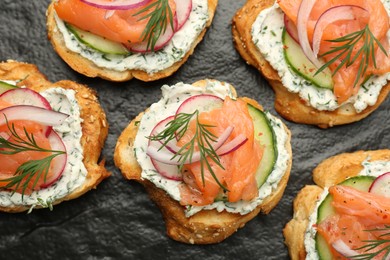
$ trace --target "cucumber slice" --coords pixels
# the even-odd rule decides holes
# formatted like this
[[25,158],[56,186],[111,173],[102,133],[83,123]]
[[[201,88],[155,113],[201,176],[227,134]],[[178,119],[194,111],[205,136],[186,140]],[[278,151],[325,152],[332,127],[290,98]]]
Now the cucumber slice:
[[122,44],[108,40],[105,38],[91,33],[80,29],[70,24],[67,23],[65,24],[67,28],[77,39],[77,40],[93,49],[106,54],[110,54],[125,55],[129,53],[129,52]]
[[[338,185],[342,185],[352,187],[358,190],[364,191],[368,192],[371,185],[376,178],[372,176],[356,176],[343,181]],[[324,200],[323,200],[318,209],[317,224],[321,222],[326,218],[331,215],[335,214],[335,210],[333,206],[332,207],[332,203],[333,197],[329,193]],[[318,233],[317,233],[315,237],[316,247],[319,257],[319,259],[332,259],[332,255],[330,250],[324,238]]]
[[276,139],[275,134],[269,120],[266,116],[264,112],[258,109],[253,106],[248,104],[248,109],[249,113],[252,118],[254,125],[254,137],[261,145],[265,146],[262,159],[256,173],[257,185],[259,189],[264,183],[273,169],[277,158],[277,152]]
[[0,82],[0,94],[1,94],[9,90],[14,89],[19,87],[14,85],[1,81]]
[[285,59],[290,68],[297,74],[310,82],[315,86],[320,88],[333,89],[333,82],[332,75],[331,71],[327,68],[318,74],[316,76],[315,74],[318,69],[316,67],[305,55],[302,50],[299,44],[287,33],[286,29],[283,29],[282,40],[284,47],[284,51],[283,49]]

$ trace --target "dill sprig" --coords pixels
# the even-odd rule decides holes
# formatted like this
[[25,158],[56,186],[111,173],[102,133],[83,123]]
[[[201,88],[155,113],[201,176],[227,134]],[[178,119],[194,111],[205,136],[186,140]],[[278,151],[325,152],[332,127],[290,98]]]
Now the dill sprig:
[[190,162],[197,146],[200,153],[200,159],[201,173],[203,185],[205,185],[204,172],[206,167],[217,183],[224,191],[228,191],[226,187],[219,181],[212,168],[208,159],[209,158],[216,163],[219,167],[223,168],[218,155],[212,146],[212,142],[216,142],[217,137],[207,129],[215,126],[206,124],[202,124],[199,120],[199,112],[197,109],[193,114],[181,113],[177,114],[174,119],[167,124],[165,129],[156,135],[150,136],[148,138],[154,141],[162,141],[162,147],[166,146],[171,140],[180,140],[187,131],[191,121],[195,117],[195,122],[196,126],[194,135],[190,141],[183,145],[179,151],[171,158],[173,159],[177,158],[180,164],[179,167],[180,171],[184,167],[184,162],[188,159]]
[[[354,256],[349,257],[350,259],[365,260],[372,259],[377,256],[383,253],[384,253],[383,258],[383,259],[387,259],[387,258],[390,254],[390,225],[385,225],[384,228],[377,228],[365,231],[372,232],[377,232],[384,231],[386,232],[380,235],[379,235],[377,240],[364,240],[363,242],[368,243],[354,250],[364,250],[364,252],[369,252],[371,253],[365,253]],[[373,252],[370,252],[371,251],[378,248],[379,247],[383,247]]]
[[142,20],[150,18],[141,36],[143,41],[147,41],[147,50],[155,51],[153,50],[159,38],[166,30],[168,26],[168,20],[172,30],[174,29],[173,20],[173,14],[171,9],[169,5],[169,0],[160,0],[153,2],[142,9],[133,16],[146,13],[138,20]]
[[36,186],[39,179],[43,173],[44,181],[46,183],[46,178],[49,171],[50,165],[53,159],[58,156],[65,153],[65,151],[55,150],[51,150],[40,147],[35,140],[33,133],[29,133],[25,127],[23,127],[25,138],[21,137],[16,130],[13,123],[10,125],[6,117],[6,122],[11,138],[7,140],[4,137],[0,136],[0,154],[9,155],[13,155],[19,153],[28,151],[39,152],[46,152],[51,154],[39,160],[32,160],[25,162],[18,167],[12,178],[0,179],[0,182],[9,182],[2,189],[13,189],[12,194],[21,186],[22,188],[22,200],[27,187],[34,177],[35,177],[32,187],[33,190]]
[[[364,77],[369,65],[370,61],[371,60],[375,68],[377,68],[375,55],[375,42],[387,57],[387,53],[386,51],[380,42],[373,34],[370,30],[368,24],[362,30],[350,33],[350,34],[331,40],[327,41],[337,43],[343,43],[340,45],[332,48],[320,56],[323,57],[328,55],[337,53],[337,55],[331,59],[321,67],[317,70],[316,75],[322,71],[338,60],[342,60],[333,72],[333,75],[344,66],[348,67],[358,60],[360,62],[355,81],[354,82],[354,87],[358,84],[361,78]],[[354,50],[358,44],[363,38],[363,44],[360,49],[359,48],[353,56]]]

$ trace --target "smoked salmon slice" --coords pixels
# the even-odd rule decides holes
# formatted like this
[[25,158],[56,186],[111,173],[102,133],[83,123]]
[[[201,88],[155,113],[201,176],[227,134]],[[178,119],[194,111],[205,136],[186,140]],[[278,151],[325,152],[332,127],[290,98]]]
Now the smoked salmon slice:
[[[321,14],[329,8],[341,5],[347,5],[358,6],[368,11],[368,15],[358,11],[354,11],[355,20],[339,21],[329,25],[325,29],[322,37],[319,54],[320,56],[328,51],[333,47],[342,45],[344,43],[339,43],[329,42],[329,40],[333,40],[357,31],[361,30],[367,25],[372,33],[382,44],[389,54],[388,41],[386,35],[389,28],[389,18],[385,8],[380,0],[317,0],[310,15],[309,22],[307,28],[307,32],[310,42],[312,39],[315,25]],[[337,98],[339,103],[343,103],[350,97],[358,92],[359,87],[368,76],[380,74],[390,71],[390,60],[388,56],[383,53],[383,51],[378,51],[378,47],[375,43],[376,52],[375,58],[376,68],[371,60],[369,66],[366,72],[355,86],[355,82],[361,59],[357,59],[352,65],[344,66],[334,74],[333,78],[334,82],[334,93]],[[278,0],[278,4],[285,14],[297,25],[298,10],[302,0]],[[330,66],[331,71],[335,71],[336,67],[346,57],[342,57]],[[326,63],[334,58],[339,53],[335,53],[323,56]],[[352,53],[352,56],[356,54],[365,39],[361,39]]]
[[[235,127],[229,139],[230,140],[243,133],[248,139],[245,144],[235,151],[219,157],[223,169],[210,159],[209,162],[218,180],[228,189],[227,196],[229,202],[236,202],[240,200],[250,200],[254,198],[258,195],[258,189],[255,174],[261,160],[263,152],[263,148],[254,138],[254,128],[252,119],[248,111],[247,104],[243,101],[239,99],[235,101],[227,97],[224,102],[222,108],[213,110],[209,112],[204,112],[199,115],[199,120],[202,124],[213,125],[208,129],[216,136],[220,136],[227,127],[231,126]],[[204,182],[202,176],[202,169],[200,161],[186,165],[183,178],[184,184],[180,186],[181,194],[181,199],[180,203],[183,205],[206,205],[212,203],[221,192],[221,188],[210,173],[207,168],[203,167]],[[182,146],[190,141],[195,132],[195,124],[192,123],[184,136],[179,140],[178,145]]]
[[[139,7],[134,9],[124,10],[116,10],[110,17],[106,17],[107,10],[95,7],[82,2],[79,0],[59,0],[54,5],[55,10],[59,18],[81,29],[106,38],[113,41],[125,44],[142,42],[142,37],[141,36],[146,26],[149,19],[140,19],[154,10],[152,8],[147,12],[138,14],[144,7]],[[174,16],[176,10],[176,6],[174,0],[169,0],[169,5]],[[156,0],[152,0],[151,3],[156,2]]]

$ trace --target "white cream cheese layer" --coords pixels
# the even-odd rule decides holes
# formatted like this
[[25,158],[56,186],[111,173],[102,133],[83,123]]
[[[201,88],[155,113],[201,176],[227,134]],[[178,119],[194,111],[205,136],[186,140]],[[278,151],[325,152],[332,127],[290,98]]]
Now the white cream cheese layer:
[[143,54],[139,53],[124,55],[111,55],[98,52],[78,41],[72,33],[68,31],[63,21],[55,14],[55,19],[59,30],[62,34],[64,38],[66,47],[70,50],[79,54],[97,65],[97,66],[118,71],[123,71],[133,69],[137,69],[145,71],[150,74],[163,70],[171,66],[175,63],[181,60],[190,49],[192,44],[203,30],[204,29],[209,18],[208,13],[208,0],[192,0],[192,10],[189,18],[180,30],[174,34],[169,44],[162,49],[156,52],[146,53]]
[[[326,188],[320,197],[316,204],[314,212],[310,215],[308,227],[306,231],[304,241],[305,249],[307,253],[306,259],[311,260],[315,260],[319,259],[318,253],[315,246],[315,241],[316,229],[313,228],[317,221],[318,208],[322,202],[328,194],[328,189]],[[363,169],[358,175],[367,176],[372,176],[376,177],[382,174],[390,171],[390,161],[378,161],[370,162],[369,157],[362,163]]]
[[[352,97],[344,103],[339,105],[336,98],[332,90],[319,88],[315,86],[289,69],[289,67],[285,60],[283,52],[282,34],[284,26],[283,12],[279,7],[277,3],[272,6],[262,11],[257,18],[254,23],[251,31],[252,35],[252,39],[254,43],[264,57],[278,73],[284,86],[292,93],[296,93],[311,106],[319,110],[333,111],[341,106],[346,106],[351,103],[358,114],[369,106],[374,105],[377,101],[380,91],[390,78],[390,72],[380,76],[371,77],[359,90],[356,96]],[[382,0],[387,12],[390,13],[390,0]],[[386,35],[390,39],[390,30]]]
[[[134,145],[137,160],[142,168],[142,178],[147,179],[156,185],[156,187],[163,189],[175,200],[180,201],[179,181],[170,180],[163,177],[156,171],[149,157],[146,153],[148,142],[147,136],[150,136],[150,132],[157,123],[169,116],[174,115],[180,104],[186,99],[191,96],[203,93],[209,93],[224,98],[227,96],[234,98],[230,85],[216,81],[208,81],[205,89],[182,83],[171,86],[166,85],[162,87],[162,97],[160,101],[153,104],[147,112],[145,112],[139,125],[139,130],[136,137]],[[186,216],[188,217],[204,209],[207,210],[215,209],[220,212],[224,210],[235,213],[246,214],[250,212],[258,206],[277,186],[287,168],[290,155],[285,147],[288,137],[281,121],[267,112],[267,117],[270,121],[277,138],[278,157],[272,172],[260,189],[258,197],[251,201],[242,201],[235,203],[231,203],[220,201],[214,203],[203,207],[197,206],[186,207]]]
[[59,180],[47,188],[35,191],[30,195],[25,195],[22,200],[21,194],[4,191],[0,191],[0,206],[4,207],[24,205],[25,206],[31,206],[31,210],[34,206],[51,207],[53,202],[64,197],[78,188],[82,186],[85,181],[87,175],[87,171],[83,163],[83,150],[80,142],[82,133],[80,113],[80,109],[75,96],[75,91],[71,90],[66,90],[62,88],[52,88],[39,93],[48,100],[53,110],[62,112],[69,115],[65,122],[58,126],[53,127],[64,143],[67,151],[67,163],[63,173]]

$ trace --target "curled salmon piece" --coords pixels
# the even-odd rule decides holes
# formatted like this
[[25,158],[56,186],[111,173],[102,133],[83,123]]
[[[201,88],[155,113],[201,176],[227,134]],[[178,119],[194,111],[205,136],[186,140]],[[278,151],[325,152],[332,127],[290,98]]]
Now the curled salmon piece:
[[[255,175],[263,154],[263,148],[254,138],[254,128],[252,119],[249,114],[246,102],[239,99],[235,101],[227,97],[224,102],[222,108],[213,110],[209,112],[204,112],[199,115],[199,120],[202,124],[209,125],[213,125],[208,129],[216,136],[220,136],[225,129],[230,126],[234,126],[234,129],[228,140],[230,140],[243,133],[248,139],[240,148],[235,151],[225,155],[220,156],[220,161],[222,168],[209,158],[209,163],[220,183],[226,187],[227,200],[230,202],[236,202],[240,200],[250,200],[254,198],[258,195],[258,189]],[[207,205],[214,202],[215,198],[222,192],[222,188],[213,177],[208,169],[203,164],[203,170],[201,162],[196,162],[185,166],[185,170],[183,176],[183,183],[180,188],[181,194],[181,199],[180,203],[183,205],[196,205],[200,206]],[[182,146],[190,141],[194,135],[196,125],[193,121],[185,135],[179,140],[178,145]]]

